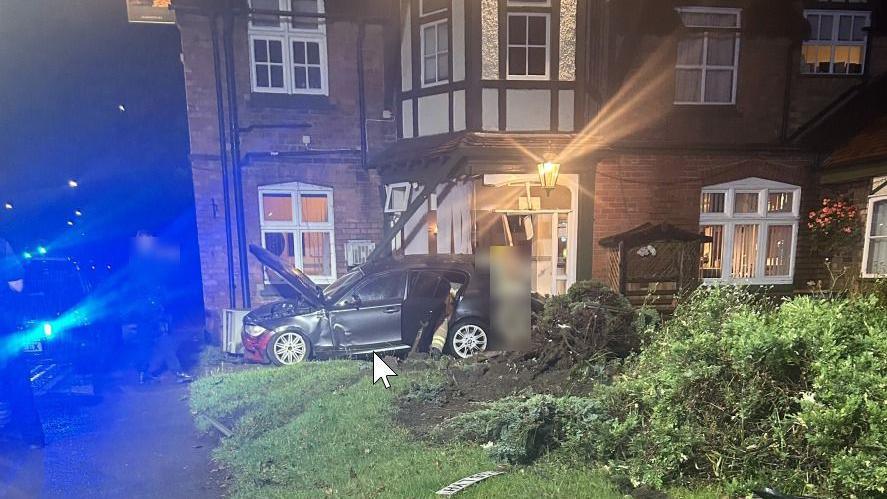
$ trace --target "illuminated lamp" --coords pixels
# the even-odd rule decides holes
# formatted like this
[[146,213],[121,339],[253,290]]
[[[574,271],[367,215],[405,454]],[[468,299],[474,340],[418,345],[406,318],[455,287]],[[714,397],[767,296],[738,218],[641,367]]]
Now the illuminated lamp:
[[537,165],[540,184],[542,188],[546,189],[546,192],[549,193],[556,187],[560,168],[560,164],[547,159]]

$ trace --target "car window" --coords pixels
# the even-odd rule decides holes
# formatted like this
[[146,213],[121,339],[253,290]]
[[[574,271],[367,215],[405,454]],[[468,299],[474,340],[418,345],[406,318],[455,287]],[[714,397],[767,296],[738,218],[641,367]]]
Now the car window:
[[410,280],[409,295],[410,298],[434,298],[440,285],[441,278],[438,273],[423,271],[413,273]]
[[402,300],[404,292],[405,279],[403,272],[394,272],[372,277],[364,283],[357,286],[353,295],[357,296],[363,305],[386,302],[393,302]]

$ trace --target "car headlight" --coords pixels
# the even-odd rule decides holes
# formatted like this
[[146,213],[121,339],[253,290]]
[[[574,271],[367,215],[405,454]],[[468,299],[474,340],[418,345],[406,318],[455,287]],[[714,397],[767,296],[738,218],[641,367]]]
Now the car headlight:
[[258,325],[253,324],[249,325],[245,325],[244,330],[249,336],[257,337],[267,332],[267,329]]

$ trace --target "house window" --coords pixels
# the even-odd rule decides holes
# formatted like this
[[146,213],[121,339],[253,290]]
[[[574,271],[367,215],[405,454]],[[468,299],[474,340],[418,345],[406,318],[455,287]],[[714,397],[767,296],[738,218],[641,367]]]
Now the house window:
[[[317,17],[291,17],[259,13],[253,13],[250,19],[249,29],[252,87],[253,92],[296,94],[328,94],[325,24]],[[311,15],[323,13],[323,0],[251,0],[251,7],[259,11],[289,11]]]
[[740,40],[739,36],[740,22],[740,9],[688,7],[678,9],[682,21],[688,32],[678,43],[678,48],[675,78],[675,104],[711,104],[715,105],[734,104],[736,97]]
[[801,71],[808,74],[834,74],[838,75],[863,73],[867,38],[867,28],[870,22],[869,12],[855,11],[807,10],[805,16],[810,26],[810,36],[804,43],[802,48]]
[[550,41],[549,24],[549,16],[545,14],[538,14],[510,13],[508,17],[507,50],[508,79],[549,79],[549,45]]
[[887,276],[887,195],[882,195],[869,198],[864,247],[863,272],[863,277],[882,277]]
[[448,9],[449,4],[449,0],[420,0],[420,16],[426,16],[439,13],[444,12]]
[[[332,189],[304,184],[292,183],[259,188],[262,242],[265,248],[294,267],[300,269],[314,281],[320,283],[332,282],[336,278],[334,230],[332,203]],[[265,282],[276,282],[274,273],[267,273]]]
[[384,208],[384,213],[400,213],[406,211],[411,199],[412,184],[408,182],[402,182],[386,185],[386,200]]
[[757,178],[749,179],[707,187],[702,190],[700,204],[700,224],[702,234],[711,238],[710,242],[703,243],[701,250],[701,278],[708,283],[769,284],[787,284],[792,282],[799,215],[800,187]]
[[421,39],[423,61],[422,70],[422,78],[423,86],[431,86],[447,82],[449,77],[448,24],[446,20],[426,24],[421,27],[422,41]]

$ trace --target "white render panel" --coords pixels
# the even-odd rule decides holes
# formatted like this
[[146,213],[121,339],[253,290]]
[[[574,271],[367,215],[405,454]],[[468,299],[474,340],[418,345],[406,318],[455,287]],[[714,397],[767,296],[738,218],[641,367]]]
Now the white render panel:
[[453,126],[454,131],[461,131],[466,129],[465,90],[458,90],[453,92]]
[[499,107],[498,100],[499,90],[485,88],[482,92],[482,129],[488,131],[499,131]]
[[472,254],[471,233],[471,203],[473,192],[472,182],[463,182],[459,181],[448,185],[439,185],[437,191],[437,254]]
[[449,98],[448,93],[442,93],[418,98],[418,128],[419,136],[431,135],[449,132]]
[[452,0],[452,55],[453,69],[452,80],[456,82],[465,80],[465,62],[466,58],[465,47],[465,0]]
[[574,130],[574,90],[560,90],[559,93],[558,126],[558,130],[561,131],[569,132]]
[[413,138],[413,101],[410,99],[401,102],[401,113],[402,135],[403,138]]
[[410,91],[412,88],[412,57],[411,53],[412,49],[411,44],[411,18],[410,5],[407,4],[404,11],[405,16],[402,25],[400,55],[401,53],[401,69],[402,91]]
[[551,127],[551,90],[514,90],[508,89],[506,93],[506,131],[548,131]]

